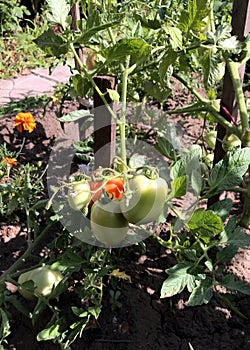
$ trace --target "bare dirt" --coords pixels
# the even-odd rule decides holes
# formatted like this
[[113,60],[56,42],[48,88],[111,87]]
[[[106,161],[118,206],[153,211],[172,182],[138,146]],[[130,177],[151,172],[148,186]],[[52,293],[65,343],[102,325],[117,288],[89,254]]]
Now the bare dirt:
[[[246,319],[241,318],[219,299],[214,297],[209,304],[197,307],[186,307],[188,295],[186,291],[170,299],[160,299],[160,291],[162,283],[166,277],[165,269],[175,265],[175,260],[172,254],[149,237],[145,242],[145,252],[135,246],[124,248],[118,254],[118,267],[131,277],[131,283],[127,281],[120,281],[116,287],[121,293],[118,307],[112,308],[109,291],[111,287],[107,281],[105,289],[102,313],[97,323],[94,327],[84,331],[82,338],[73,343],[72,350],[86,349],[91,350],[149,350],[153,349],[166,350],[188,350],[190,343],[194,350],[250,350],[250,297],[238,294],[235,299],[238,310],[245,315]],[[60,123],[56,119],[57,108],[51,107],[46,110],[45,116],[41,119],[42,110],[33,110],[37,120],[37,129],[28,136],[25,148],[25,159],[32,161],[42,161],[44,166],[48,160],[51,147],[62,130]],[[20,221],[7,222],[1,217],[0,232],[0,258],[2,271],[8,268],[20,256],[27,246],[25,230]],[[37,330],[31,326],[31,321],[26,317],[14,313],[11,325],[12,330],[6,350],[40,349],[49,350],[56,350],[60,347],[49,342],[44,343],[36,341]],[[243,250],[237,254],[228,267],[231,273],[250,283],[250,250]],[[0,143],[6,142],[10,148],[15,149],[20,146],[22,141],[19,134],[13,130],[13,114],[0,119]],[[190,117],[181,118],[176,116],[171,120],[181,123],[192,140],[197,141],[202,124],[201,120]],[[239,199],[233,196],[235,209],[239,211]],[[179,101],[186,100],[187,96],[181,92]],[[176,107],[170,99],[169,106]],[[61,299],[62,305],[69,301]]]

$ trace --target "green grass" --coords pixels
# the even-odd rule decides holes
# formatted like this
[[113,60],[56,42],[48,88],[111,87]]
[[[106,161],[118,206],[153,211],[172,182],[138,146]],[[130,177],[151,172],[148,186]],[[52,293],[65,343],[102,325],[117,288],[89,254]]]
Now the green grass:
[[47,23],[37,22],[33,22],[33,29],[27,25],[24,29],[20,29],[10,33],[5,33],[0,39],[0,75],[1,79],[4,79],[16,76],[23,73],[28,69],[40,67],[47,67],[53,62],[52,58],[48,58],[37,46],[33,41],[37,37],[47,28]]

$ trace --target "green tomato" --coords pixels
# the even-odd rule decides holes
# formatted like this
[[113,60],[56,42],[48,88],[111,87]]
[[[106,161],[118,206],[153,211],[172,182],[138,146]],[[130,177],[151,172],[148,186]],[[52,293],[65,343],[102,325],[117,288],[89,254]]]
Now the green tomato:
[[206,140],[208,147],[212,149],[213,151],[215,148],[217,135],[217,131],[214,130],[209,132],[206,135]]
[[80,210],[86,206],[90,201],[91,197],[89,184],[85,181],[80,181],[77,183],[73,184],[68,193],[68,202],[71,208],[75,210]]
[[119,201],[114,199],[107,203],[103,203],[100,201],[96,201],[91,208],[90,220],[91,222],[91,228],[94,235],[98,240],[100,242],[107,246],[113,247],[118,244],[123,240],[126,235],[128,231],[128,222],[122,214],[120,208]]
[[222,147],[225,152],[229,151],[235,148],[241,147],[241,140],[234,134],[226,134],[223,139],[222,143]]
[[137,224],[145,224],[157,220],[161,214],[167,197],[168,187],[167,183],[163,178],[151,179],[142,174],[136,175],[128,182],[129,191],[130,190],[132,194],[124,198],[120,202],[121,210],[124,216],[130,223]]
[[[29,300],[33,299],[40,296],[49,297],[54,287],[56,287],[63,278],[62,274],[59,271],[51,270],[50,266],[45,265],[23,273],[19,276],[18,280],[19,286],[18,290],[23,297]],[[22,286],[24,283],[29,281],[33,281],[34,285],[34,290],[31,291]]]

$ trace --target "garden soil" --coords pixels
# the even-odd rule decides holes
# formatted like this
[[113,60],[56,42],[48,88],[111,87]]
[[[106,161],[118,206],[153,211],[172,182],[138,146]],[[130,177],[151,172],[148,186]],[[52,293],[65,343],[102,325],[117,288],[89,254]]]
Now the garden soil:
[[[160,299],[160,288],[167,276],[165,270],[175,264],[175,259],[170,251],[158,244],[153,238],[149,237],[145,241],[145,251],[139,246],[132,246],[121,249],[118,255],[118,268],[130,276],[131,280],[120,280],[115,288],[121,293],[116,304],[110,302],[110,291],[113,287],[108,278],[105,284],[103,306],[100,317],[97,322],[83,332],[82,338],[76,340],[71,346],[72,350],[186,350],[190,349],[199,350],[250,350],[250,296],[239,294],[235,295],[235,304],[237,308],[246,318],[241,317],[223,302],[220,298],[214,297],[209,304],[195,307],[188,307],[186,303],[188,296],[186,291],[170,299]],[[51,148],[58,136],[62,131],[62,127],[57,119],[58,106],[47,106],[44,116],[42,110],[33,110],[37,123],[37,127],[33,133],[27,136],[24,157],[25,161],[42,161],[44,167],[48,161]],[[13,264],[26,248],[26,232],[21,221],[14,218],[12,222],[1,222],[0,229],[0,264],[3,271]],[[13,317],[11,324],[11,333],[6,350],[22,350],[26,349],[39,350],[56,350],[61,348],[51,342],[37,342],[35,338],[40,325],[33,327],[29,319],[11,309]],[[240,250],[228,266],[228,270],[238,278],[250,283],[250,250]],[[0,130],[0,142],[6,142],[10,148],[16,149],[21,145],[22,141],[18,132],[13,130],[13,113],[1,119]],[[197,142],[203,121],[189,116],[184,117],[172,116],[172,121],[184,127],[192,142]],[[166,104],[167,108],[173,109],[177,107],[176,102],[183,104],[188,100],[188,96],[182,91],[177,91],[174,100],[169,99]],[[59,300],[67,318],[67,308],[72,302],[68,296]],[[232,195],[235,211],[238,215],[241,208],[240,199]],[[158,229],[160,234],[167,235],[167,228],[163,226]],[[64,112],[74,109],[76,105],[69,104],[65,106]],[[40,246],[40,255],[46,247]],[[30,303],[26,302],[27,309],[31,307]],[[52,232],[52,236],[59,233]]]

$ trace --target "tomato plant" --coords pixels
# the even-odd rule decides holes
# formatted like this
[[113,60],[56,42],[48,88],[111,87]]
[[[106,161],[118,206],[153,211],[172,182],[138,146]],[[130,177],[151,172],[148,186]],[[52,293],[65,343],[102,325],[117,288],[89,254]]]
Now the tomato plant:
[[100,201],[96,201],[93,205],[91,209],[91,214],[90,218],[91,222],[91,228],[94,235],[100,242],[108,246],[113,246],[119,244],[125,237],[128,231],[128,222],[121,212],[120,206],[118,201],[114,199],[107,202],[108,203],[103,203]]
[[128,181],[128,195],[120,203],[121,210],[124,216],[130,223],[137,224],[145,224],[157,220],[162,212],[167,197],[168,187],[166,182],[163,178],[159,177],[155,178],[150,178],[142,174],[138,174]]

